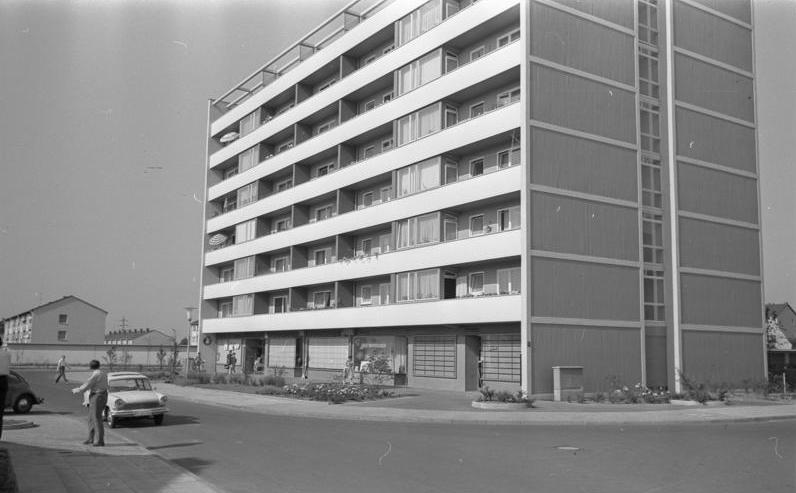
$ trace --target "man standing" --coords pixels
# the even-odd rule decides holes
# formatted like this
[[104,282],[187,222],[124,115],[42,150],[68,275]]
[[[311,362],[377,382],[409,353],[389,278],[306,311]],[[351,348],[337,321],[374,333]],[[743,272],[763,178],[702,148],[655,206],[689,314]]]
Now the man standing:
[[55,381],[56,385],[62,377],[65,383],[68,383],[65,373],[67,367],[65,355],[62,355],[60,359],[58,360],[57,365],[57,376]]
[[8,379],[10,363],[10,354],[7,347],[2,345],[3,343],[2,338],[0,338],[0,438],[2,438],[3,419],[3,415],[8,387]]
[[[102,415],[107,402],[108,392],[108,385],[107,376],[104,372],[100,370],[100,362],[97,360],[91,360],[89,367],[93,372],[87,381],[79,387],[72,390],[73,394],[79,394],[85,391],[89,390],[89,404],[88,439],[82,443],[87,444],[94,442],[94,446],[104,446],[104,429],[102,419]],[[96,435],[96,442],[93,441]]]

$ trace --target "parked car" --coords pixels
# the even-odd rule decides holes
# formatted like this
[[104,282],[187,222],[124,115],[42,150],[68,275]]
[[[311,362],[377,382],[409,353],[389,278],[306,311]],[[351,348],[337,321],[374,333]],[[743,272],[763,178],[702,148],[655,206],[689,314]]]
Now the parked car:
[[26,414],[32,409],[33,405],[42,404],[44,399],[36,395],[28,383],[20,374],[13,370],[11,370],[8,376],[8,391],[4,405],[5,408],[13,408],[14,412],[21,414]]
[[149,378],[142,374],[134,372],[113,372],[107,374],[109,389],[107,405],[105,412],[105,418],[111,429],[117,426],[120,419],[149,417],[154,418],[154,425],[162,425],[165,413],[169,411],[165,406],[167,397],[163,394],[154,391]]

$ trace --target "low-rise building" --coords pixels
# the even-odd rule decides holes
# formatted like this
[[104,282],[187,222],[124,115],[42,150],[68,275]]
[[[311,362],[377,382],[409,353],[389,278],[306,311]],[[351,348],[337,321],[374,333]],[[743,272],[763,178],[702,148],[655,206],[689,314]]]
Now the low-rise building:
[[67,295],[57,300],[43,304],[12,316],[3,318],[3,330],[4,338],[7,343],[38,344],[60,343],[79,344],[101,344],[104,338],[106,318],[108,312],[73,295]]
[[139,329],[122,329],[110,331],[105,334],[105,344],[112,345],[124,345],[169,346],[173,344],[174,338],[156,329],[144,328]]

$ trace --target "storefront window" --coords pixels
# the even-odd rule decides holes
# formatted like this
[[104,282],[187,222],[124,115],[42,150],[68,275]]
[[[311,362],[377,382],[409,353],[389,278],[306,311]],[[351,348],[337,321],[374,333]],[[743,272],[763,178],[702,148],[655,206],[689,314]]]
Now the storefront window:
[[353,339],[354,365],[357,370],[363,372],[377,372],[406,374],[407,350],[407,341],[405,337],[393,336],[358,336]]

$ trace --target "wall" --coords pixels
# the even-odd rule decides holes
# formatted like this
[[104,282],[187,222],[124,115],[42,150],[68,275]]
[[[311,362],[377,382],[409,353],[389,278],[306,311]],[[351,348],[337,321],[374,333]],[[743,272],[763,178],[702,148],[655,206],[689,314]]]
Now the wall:
[[[105,326],[107,313],[78,299],[70,297],[44,306],[34,310],[33,314],[31,343],[58,343],[58,330],[67,330],[67,343],[80,344],[90,343],[99,344],[104,343]],[[59,314],[66,314],[68,318],[67,325],[59,325]]]
[[[65,355],[69,366],[74,367],[83,366],[87,367],[90,360],[94,359],[99,360],[103,369],[109,369],[107,351],[111,349],[112,345],[70,344],[9,344],[12,366],[33,365],[41,365],[54,366],[61,355]],[[114,366],[122,364],[125,351],[130,358],[128,365],[130,369],[137,370],[138,365],[156,367],[160,366],[157,354],[162,347],[169,355],[173,349],[170,345],[157,345],[147,346],[135,345],[123,346],[115,346],[117,362]],[[180,346],[178,359],[183,358],[186,350],[185,346]],[[163,363],[164,369],[169,358],[168,354]],[[195,354],[196,349],[192,347],[191,354]]]

